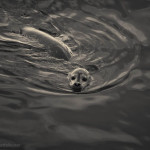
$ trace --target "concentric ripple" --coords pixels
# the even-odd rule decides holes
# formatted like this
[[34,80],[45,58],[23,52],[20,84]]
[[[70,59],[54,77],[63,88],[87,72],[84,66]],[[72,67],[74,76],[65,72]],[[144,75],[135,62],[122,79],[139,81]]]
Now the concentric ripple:
[[[30,17],[19,19],[8,15],[10,19],[8,25],[3,23],[1,26],[0,45],[1,45],[0,51],[1,55],[0,65],[1,69],[0,72],[1,80],[3,77],[3,90],[11,91],[11,95],[14,95],[13,91],[27,91],[27,93],[32,95],[34,93],[53,94],[64,95],[73,93],[68,85],[67,74],[75,68],[80,66],[88,69],[94,78],[92,85],[81,93],[90,93],[97,92],[112,87],[121,83],[127,77],[131,70],[135,67],[139,60],[141,43],[146,40],[145,35],[127,20],[121,20],[119,12],[103,9],[99,9],[89,6],[84,6],[78,11],[69,9],[59,12],[54,15],[42,16],[38,11],[30,13]],[[45,32],[52,35],[50,27],[56,28],[57,34],[53,35],[57,39],[63,42],[69,46],[75,55],[68,61],[50,56],[48,47],[43,43],[39,43],[38,38],[24,36],[20,34],[20,28],[26,25],[32,26]],[[32,18],[36,15],[39,19],[34,22],[31,22]]]

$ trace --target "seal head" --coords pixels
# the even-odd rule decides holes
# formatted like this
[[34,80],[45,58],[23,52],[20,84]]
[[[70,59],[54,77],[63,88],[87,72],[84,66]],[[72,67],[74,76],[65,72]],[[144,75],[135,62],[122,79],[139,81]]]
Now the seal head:
[[88,71],[86,69],[82,68],[76,68],[76,69],[69,73],[68,75],[69,85],[74,92],[80,92],[84,90],[84,89],[90,85],[92,78],[92,77]]

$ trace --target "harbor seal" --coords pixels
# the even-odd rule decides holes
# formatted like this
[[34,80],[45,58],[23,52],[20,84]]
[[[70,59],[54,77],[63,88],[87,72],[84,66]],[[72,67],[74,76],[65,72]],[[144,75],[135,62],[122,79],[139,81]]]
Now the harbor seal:
[[[69,61],[71,57],[75,56],[74,55],[70,48],[67,45],[60,41],[48,34],[44,32],[39,30],[32,27],[26,27],[22,28],[22,34],[27,36],[36,38],[41,43],[45,45],[46,45],[47,49],[49,49],[50,53],[51,56],[59,59],[63,59],[67,61]],[[81,68],[77,68],[70,72],[69,72],[67,77],[68,79],[70,88],[74,91],[72,92],[80,92],[82,91],[89,86],[93,78],[90,74],[88,70],[80,67]]]
[[63,59],[68,61],[73,55],[73,53],[69,47],[67,45],[60,41],[48,34],[44,32],[39,30],[32,27],[23,27],[21,31],[22,34],[26,36],[35,38],[36,39],[42,44],[46,45],[47,49],[49,49],[49,52],[52,57],[55,57],[59,59]]

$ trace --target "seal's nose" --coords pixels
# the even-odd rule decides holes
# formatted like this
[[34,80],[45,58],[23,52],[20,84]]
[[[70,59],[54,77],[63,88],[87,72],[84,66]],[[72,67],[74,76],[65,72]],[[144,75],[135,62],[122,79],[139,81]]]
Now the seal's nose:
[[77,82],[78,83],[74,83],[74,86],[79,87],[80,87],[81,84]]

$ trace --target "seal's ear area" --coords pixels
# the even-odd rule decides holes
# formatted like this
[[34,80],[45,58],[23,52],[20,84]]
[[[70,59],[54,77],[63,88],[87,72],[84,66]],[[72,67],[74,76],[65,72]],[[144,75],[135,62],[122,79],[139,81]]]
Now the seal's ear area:
[[86,64],[85,69],[91,73],[92,74],[99,70],[97,66],[95,65],[87,65]]
[[93,80],[94,80],[93,76],[89,75],[91,76],[89,76],[88,85],[91,85]]
[[90,76],[90,81],[93,81],[94,80],[93,76]]
[[69,80],[71,76],[71,73],[69,71],[67,78]]

